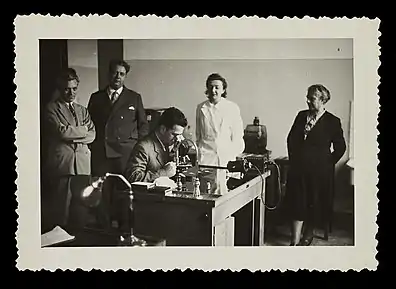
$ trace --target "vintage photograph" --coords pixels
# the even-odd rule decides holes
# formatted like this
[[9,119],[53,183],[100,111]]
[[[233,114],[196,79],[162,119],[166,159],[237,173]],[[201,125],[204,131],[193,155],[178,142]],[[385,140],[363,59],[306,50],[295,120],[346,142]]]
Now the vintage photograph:
[[[132,260],[121,260],[121,256],[144,256],[155,249],[185,259],[189,254],[215,257],[232,248],[235,262],[250,249],[252,268],[307,268],[288,259],[271,267],[271,256],[279,255],[274,249],[290,250],[282,253],[306,256],[308,264],[310,254],[345,255],[326,264],[318,260],[317,270],[343,262],[338,268],[363,268],[368,262],[351,261],[360,250],[369,250],[376,242],[376,118],[378,113],[378,21],[361,22],[372,30],[362,36],[344,22],[344,31],[335,23],[334,30],[339,33],[323,30],[321,34],[314,28],[306,34],[294,37],[257,30],[257,35],[222,37],[219,30],[232,23],[225,21],[210,33],[192,26],[167,35],[155,32],[156,21],[172,21],[153,17],[141,19],[147,33],[130,31],[124,35],[110,35],[93,24],[74,34],[53,27],[41,35],[39,30],[29,56],[36,66],[31,68],[31,81],[38,92],[25,95],[25,91],[32,91],[21,78],[17,67],[16,83],[19,83],[16,104],[33,115],[26,118],[32,134],[37,132],[35,145],[23,145],[26,153],[19,146],[19,168],[34,163],[35,187],[37,190],[29,193],[18,187],[18,203],[28,194],[35,200],[27,204],[34,213],[24,217],[35,218],[36,252],[43,260],[26,260],[26,267],[71,268],[57,259],[53,264],[44,264],[45,256],[65,255],[79,247],[80,255],[92,249],[109,259],[113,249],[120,258],[111,257],[112,264],[126,264]],[[18,42],[19,34],[26,35],[27,23],[36,23],[23,17],[17,27],[16,51],[28,49]],[[95,259],[76,265],[77,259],[68,254],[73,268],[95,268]],[[355,177],[355,163],[372,162],[369,178],[368,171],[358,171],[360,179]],[[372,53],[370,66],[361,61],[366,40]],[[38,27],[55,23],[51,17],[35,18]],[[361,77],[362,70],[370,68],[371,83]],[[253,264],[255,255],[264,256],[266,265]],[[375,251],[359,252],[371,256],[371,267],[375,267]],[[19,246],[24,243],[22,226],[19,227]],[[364,218],[372,224],[363,224],[367,229],[362,233],[362,222]],[[95,21],[106,23],[110,18],[96,18]],[[33,161],[24,160],[22,155],[29,154]],[[62,19],[70,25],[72,17]],[[20,215],[19,222],[29,222]],[[369,137],[374,145],[364,142]],[[56,19],[61,27],[62,18]],[[360,126],[360,139],[356,132]]]

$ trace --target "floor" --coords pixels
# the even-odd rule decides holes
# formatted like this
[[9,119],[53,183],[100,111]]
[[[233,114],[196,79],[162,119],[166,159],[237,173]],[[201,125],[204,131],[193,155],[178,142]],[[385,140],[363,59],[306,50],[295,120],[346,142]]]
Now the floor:
[[[353,202],[353,197],[346,195],[341,195],[336,198],[334,205],[334,216],[332,232],[329,233],[329,237],[327,241],[323,239],[323,230],[316,230],[314,239],[311,246],[354,246],[354,225]],[[268,246],[290,246],[291,233],[290,226],[287,221],[283,220],[281,216],[275,212],[273,213],[269,213],[267,218],[266,225],[267,229],[266,231],[265,244]]]

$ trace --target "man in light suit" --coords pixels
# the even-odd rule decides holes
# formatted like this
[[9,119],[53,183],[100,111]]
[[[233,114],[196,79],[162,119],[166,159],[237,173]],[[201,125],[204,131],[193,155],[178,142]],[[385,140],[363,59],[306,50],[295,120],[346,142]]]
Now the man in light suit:
[[45,126],[49,145],[47,161],[45,165],[46,172],[52,183],[51,189],[52,198],[53,220],[56,225],[67,226],[69,217],[69,208],[72,196],[70,189],[71,177],[78,175],[85,175],[89,176],[91,173],[91,153],[88,144],[92,143],[96,134],[95,127],[88,111],[85,107],[75,102],[79,82],[79,78],[74,69],[69,68],[62,72],[59,81],[59,97],[51,101],[47,106],[45,112]]
[[[217,73],[210,74],[206,81],[206,92],[208,99],[202,102],[197,106],[196,113],[196,140],[199,151],[199,164],[203,165],[222,166],[227,166],[228,162],[233,160],[244,151],[245,146],[243,138],[243,124],[239,108],[237,104],[227,99],[227,83],[225,79]],[[215,193],[219,194],[223,194],[227,192],[226,181],[226,170],[215,170],[208,180],[212,183],[212,188]]]
[[134,148],[129,159],[124,172],[124,175],[131,183],[139,181],[149,182],[153,182],[158,178],[163,176],[171,178],[176,174],[176,165],[173,160],[170,153],[170,147],[181,138],[185,127],[187,126],[187,120],[183,113],[177,108],[171,107],[164,111],[159,120],[156,130],[138,142]]

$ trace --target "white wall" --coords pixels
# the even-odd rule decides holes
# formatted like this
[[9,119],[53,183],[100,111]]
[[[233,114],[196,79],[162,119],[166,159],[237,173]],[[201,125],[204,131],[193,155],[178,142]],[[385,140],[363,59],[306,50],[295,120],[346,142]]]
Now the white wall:
[[[347,141],[349,144],[349,124],[350,118],[349,103],[353,98],[353,77],[352,40],[344,39],[319,39],[296,40],[290,39],[270,40],[124,40],[124,57],[131,65],[131,71],[126,81],[126,85],[142,94],[145,107],[176,106],[183,110],[195,129],[195,106],[205,99],[205,82],[208,75],[213,72],[218,72],[226,78],[229,84],[228,97],[240,106],[244,125],[252,122],[255,115],[259,116],[262,123],[268,127],[268,149],[272,150],[274,157],[287,155],[286,146],[286,136],[299,109],[306,109],[305,97],[307,86],[316,83],[322,83],[330,89],[332,98],[328,105],[329,110],[341,118]],[[347,153],[342,162],[346,159]]]
[[189,60],[210,59],[216,60],[221,59],[250,59],[254,60],[259,59],[267,59],[271,60],[278,59],[352,59],[353,52],[352,39],[338,39],[245,39],[241,40],[235,39],[158,39],[160,40],[152,39],[148,40],[144,39],[130,39],[124,40],[124,59],[129,60],[165,60],[176,60],[185,59]]
[[68,65],[75,69],[80,79],[80,83],[79,88],[77,93],[77,97],[76,101],[82,105],[87,106],[89,99],[90,95],[94,92],[98,90],[98,71],[97,48],[97,40],[93,39],[86,40],[84,39],[69,39],[68,42]]

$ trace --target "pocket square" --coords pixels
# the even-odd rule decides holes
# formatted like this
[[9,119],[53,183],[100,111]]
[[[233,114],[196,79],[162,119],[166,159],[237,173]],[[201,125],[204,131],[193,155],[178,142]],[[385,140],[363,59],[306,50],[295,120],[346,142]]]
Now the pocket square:
[[134,106],[131,105],[131,107],[130,105],[128,109],[131,110],[135,110]]

